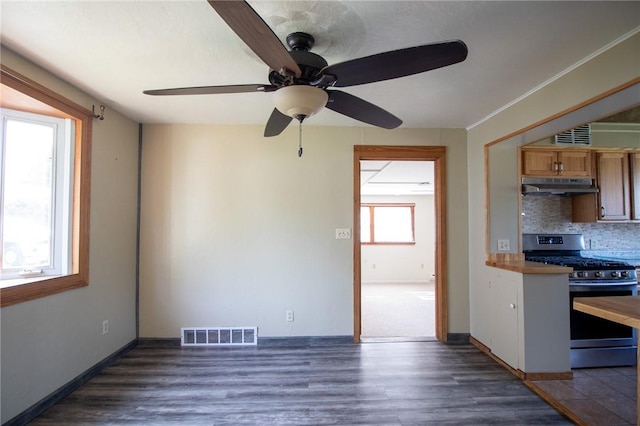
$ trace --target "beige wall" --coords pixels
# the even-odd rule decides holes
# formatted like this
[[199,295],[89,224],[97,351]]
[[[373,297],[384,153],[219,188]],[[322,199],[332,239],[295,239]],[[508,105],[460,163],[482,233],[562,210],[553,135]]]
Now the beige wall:
[[[604,52],[535,93],[525,98],[499,114],[469,130],[468,134],[469,182],[469,205],[482,206],[486,201],[484,162],[478,159],[484,158],[484,146],[492,142],[586,102],[608,91],[639,77],[640,73],[640,34],[636,34],[628,39]],[[485,260],[485,234],[487,230],[484,214],[469,214],[469,269],[470,327],[472,335],[485,343],[489,342],[490,319],[487,269],[484,264]],[[589,111],[583,116],[591,119],[554,120],[536,129],[537,137],[528,142],[532,142],[591,120],[609,115],[612,111],[607,110],[606,101],[594,107],[582,109]],[[516,241],[520,233],[516,220],[506,221],[507,227],[503,229],[492,230],[492,235],[502,235]],[[520,192],[516,189],[501,199],[508,204],[504,208],[513,209],[513,203],[517,203]],[[514,153],[522,138],[516,137],[505,143],[512,143]],[[518,156],[513,155],[515,162]]]
[[[90,265],[89,286],[44,298],[1,308],[1,413],[3,423],[31,406],[136,338],[135,305],[135,288],[138,124],[107,108],[104,121],[94,120],[93,135],[90,235]],[[91,98],[24,60],[10,51],[2,49],[2,63],[90,110],[92,104],[100,105],[100,101]],[[102,323],[107,318],[110,322],[109,334],[102,336]]]
[[[312,336],[353,335],[353,241],[335,239],[335,228],[353,227],[353,145],[382,144],[395,145],[447,146],[449,247],[450,273],[450,332],[468,332],[467,259],[466,131],[462,130],[401,130],[389,131],[367,128],[304,127],[304,157],[297,158],[297,127],[292,125],[279,137],[267,139],[262,137],[263,126],[144,125],[142,198],[140,335],[144,337],[178,337],[183,326],[259,326],[259,336]],[[295,322],[285,323],[285,310],[295,310]]]
[[434,280],[435,268],[435,195],[423,195],[383,196],[379,195],[361,196],[361,202],[366,203],[411,203],[415,204],[414,210],[415,244],[409,245],[387,245],[383,244],[365,245],[361,246],[361,283],[402,282],[426,282]]

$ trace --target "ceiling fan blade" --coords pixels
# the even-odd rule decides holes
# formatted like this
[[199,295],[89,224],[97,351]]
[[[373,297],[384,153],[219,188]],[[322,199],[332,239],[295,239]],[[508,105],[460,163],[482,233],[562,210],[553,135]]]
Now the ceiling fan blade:
[[255,11],[250,7],[246,1],[229,1],[209,0],[208,2],[219,15],[256,55],[272,69],[278,72],[283,69],[289,70],[298,78],[301,74],[301,70],[289,53],[285,47],[271,29]]
[[269,92],[277,90],[277,86],[258,84],[246,84],[244,85],[207,86],[195,87],[177,88],[148,90],[143,91],[144,94],[151,95],[191,95],[214,94],[227,94],[236,93],[259,92]]
[[276,136],[280,134],[288,125],[292,121],[292,117],[283,114],[278,110],[275,107],[267,123],[265,128],[264,135],[266,137]]
[[443,42],[424,45],[391,51],[343,62],[329,66],[321,71],[321,75],[333,76],[336,81],[333,87],[345,87],[387,80],[411,75],[451,65],[465,60],[468,52],[466,44],[459,40]]
[[387,129],[393,129],[402,124],[402,120],[381,108],[351,94],[340,91],[333,90],[328,91],[329,97],[326,107],[334,111],[363,122]]

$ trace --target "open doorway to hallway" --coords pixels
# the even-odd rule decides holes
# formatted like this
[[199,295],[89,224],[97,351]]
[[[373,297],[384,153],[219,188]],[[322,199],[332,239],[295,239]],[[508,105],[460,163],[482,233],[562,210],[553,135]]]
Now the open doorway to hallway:
[[361,224],[362,220],[361,209],[361,177],[360,170],[362,161],[427,161],[433,163],[434,207],[433,206],[435,227],[434,244],[434,267],[435,275],[434,279],[435,297],[435,336],[438,341],[448,341],[448,288],[447,243],[446,160],[446,146],[401,146],[379,145],[355,145],[353,158],[354,172],[353,180],[354,184],[353,249],[353,282],[354,342],[360,342],[362,335],[362,237],[361,233],[362,229]]
[[390,340],[424,340],[435,339],[435,207],[434,162],[426,160],[420,161],[362,160],[360,166],[361,313],[361,337],[363,341]]

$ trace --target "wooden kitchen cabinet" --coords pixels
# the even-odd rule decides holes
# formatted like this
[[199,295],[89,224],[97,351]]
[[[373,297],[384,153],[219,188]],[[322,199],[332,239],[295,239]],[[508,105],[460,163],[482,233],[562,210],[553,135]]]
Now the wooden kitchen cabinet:
[[572,197],[572,221],[577,223],[614,222],[640,221],[640,152],[616,151],[596,152],[596,181],[599,192],[595,194],[585,194]]
[[630,179],[629,170],[629,155],[624,152],[599,152],[597,155],[597,181],[599,189],[598,198],[598,220],[603,221],[608,221],[631,220],[631,215]]
[[523,160],[522,175],[529,177],[586,177],[590,178],[592,175],[592,167],[591,152],[588,150],[559,150],[537,149],[522,149]]

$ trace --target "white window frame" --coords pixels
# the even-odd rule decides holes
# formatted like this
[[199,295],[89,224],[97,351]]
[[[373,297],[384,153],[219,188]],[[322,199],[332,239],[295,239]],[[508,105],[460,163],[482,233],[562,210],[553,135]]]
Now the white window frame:
[[[23,282],[14,280],[22,280],[26,277],[52,277],[66,275],[71,269],[72,224],[73,192],[75,127],[70,119],[3,108],[0,111],[0,116],[2,123],[2,137],[0,153],[0,214],[4,209],[4,193],[6,181],[4,173],[5,149],[7,124],[9,120],[45,126],[52,128],[54,136],[53,152],[52,201],[51,239],[52,243],[49,265],[6,269],[0,264],[0,278],[3,286],[10,285]],[[0,215],[0,230],[4,229],[4,218]],[[3,243],[2,238],[3,233],[0,233],[0,243]]]

